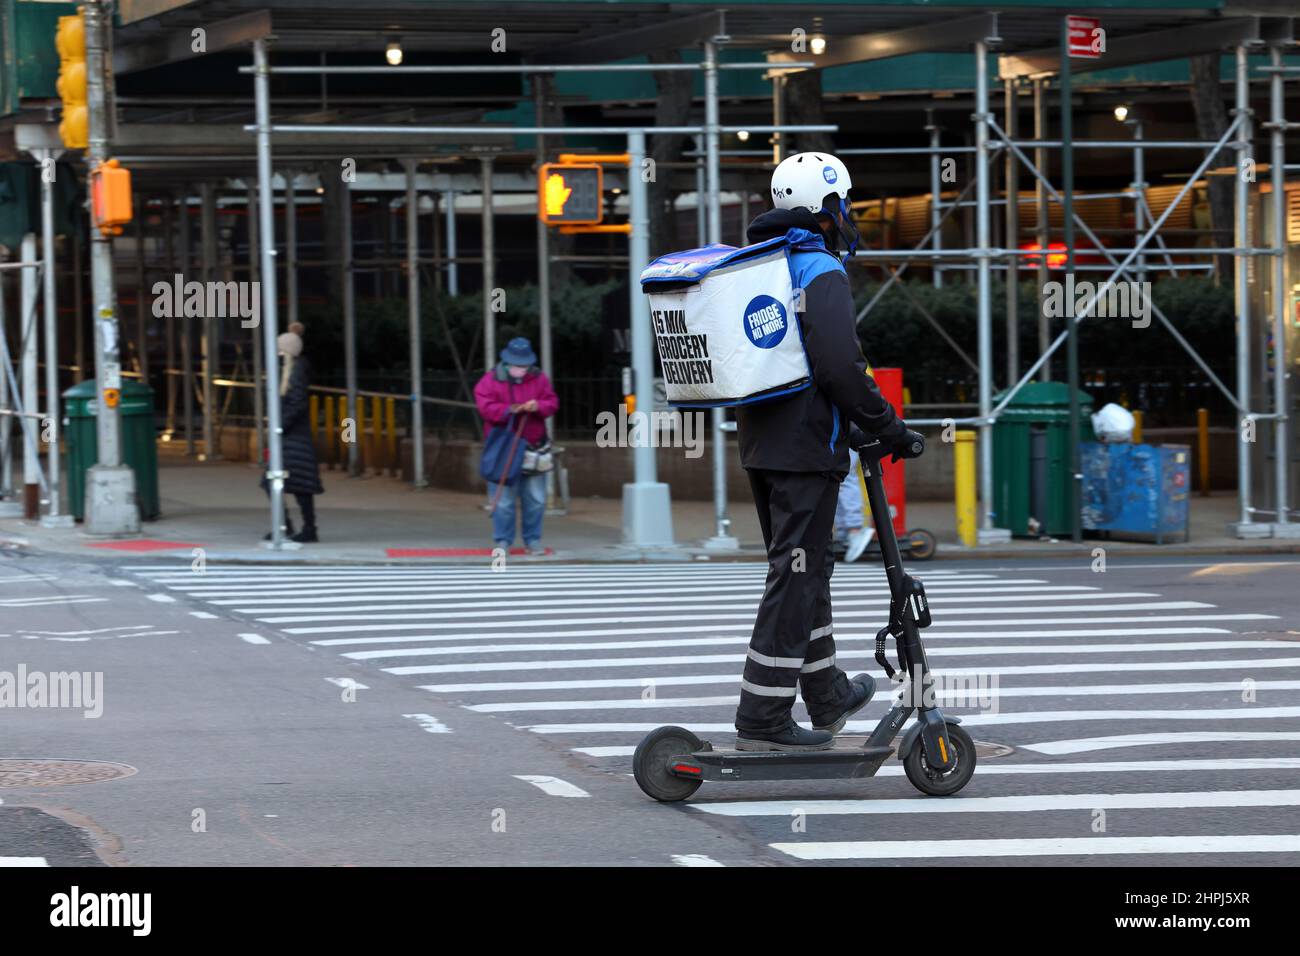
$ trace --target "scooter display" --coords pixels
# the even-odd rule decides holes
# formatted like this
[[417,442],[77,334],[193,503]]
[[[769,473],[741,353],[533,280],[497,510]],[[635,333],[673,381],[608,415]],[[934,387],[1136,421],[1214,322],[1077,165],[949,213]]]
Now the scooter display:
[[[860,461],[891,597],[888,623],[875,635],[875,659],[891,681],[899,683],[892,705],[866,740],[838,736],[831,750],[792,752],[747,752],[715,747],[683,727],[665,725],[649,733],[636,748],[633,758],[634,778],[645,794],[661,802],[675,802],[691,797],[705,781],[744,781],[864,778],[874,776],[885,761],[896,754],[910,782],[923,793],[942,796],[957,793],[970,781],[977,763],[974,744],[956,716],[943,714],[935,704],[934,682],[918,632],[932,623],[923,583],[904,572],[881,475],[881,462],[890,450],[876,440],[859,448]],[[886,640],[893,636],[900,669],[898,677],[885,655]],[[918,718],[904,733],[896,748],[892,744],[913,713]],[[924,444],[918,440],[913,454],[920,455]]]

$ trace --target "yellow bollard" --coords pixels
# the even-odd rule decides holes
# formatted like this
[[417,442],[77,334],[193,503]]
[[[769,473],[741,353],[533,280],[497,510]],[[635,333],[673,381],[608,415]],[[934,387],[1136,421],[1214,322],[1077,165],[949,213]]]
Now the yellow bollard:
[[315,445],[318,430],[319,397],[316,393],[309,396],[309,418],[310,430],[313,442]]
[[1132,437],[1133,444],[1141,444],[1143,440],[1143,413],[1140,409],[1132,412],[1135,422]]
[[959,430],[955,433],[954,456],[954,466],[956,519],[959,541],[965,546],[974,548],[977,543],[976,474],[976,432],[972,430]]
[[326,395],[325,400],[325,432],[326,436],[325,447],[325,456],[328,467],[333,468],[337,460],[336,425],[337,420],[335,416],[335,399],[333,395]]
[[382,475],[384,468],[381,434],[383,421],[382,405],[380,396],[371,396],[371,415],[370,422],[371,426],[370,445],[372,455],[371,464],[372,469],[376,475]]
[[395,398],[390,397],[385,400],[386,424],[386,432],[388,455],[388,463],[390,474],[397,477],[400,473],[398,454],[396,427]]
[[1208,496],[1210,491],[1209,482],[1210,465],[1209,456],[1209,427],[1208,410],[1200,407],[1197,411],[1197,421],[1198,439],[1197,443],[1198,471],[1200,490],[1201,496]]

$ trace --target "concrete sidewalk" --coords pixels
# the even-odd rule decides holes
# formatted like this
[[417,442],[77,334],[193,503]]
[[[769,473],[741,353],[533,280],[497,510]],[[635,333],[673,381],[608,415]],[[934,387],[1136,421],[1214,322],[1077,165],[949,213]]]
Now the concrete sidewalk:
[[[88,558],[151,554],[187,557],[193,547],[203,547],[207,559],[258,562],[419,562],[458,563],[486,561],[491,550],[490,527],[482,495],[431,488],[417,490],[391,477],[346,478],[340,471],[322,471],[327,491],[317,500],[321,543],[275,553],[260,542],[268,523],[267,500],[258,485],[259,471],[250,463],[199,463],[164,452],[160,476],[163,517],[145,524],[140,538],[111,541],[92,539],[77,528],[52,529],[13,516],[13,505],[0,504],[0,545]],[[705,551],[701,541],[713,532],[713,505],[707,501],[673,501],[675,549],[644,551],[621,545],[621,501],[607,498],[574,499],[567,515],[547,515],[543,542],[552,552],[546,557],[511,556],[520,561],[762,560],[761,534],[749,499],[731,502],[732,529],[742,544],[738,552]],[[1099,544],[1116,554],[1300,554],[1300,541],[1275,539],[1244,541],[1228,536],[1224,526],[1236,515],[1236,496],[1193,497],[1190,542],[1155,545],[1149,542],[1090,539],[1084,542],[1015,540],[995,548],[969,549],[957,545],[953,504],[945,502],[913,502],[908,509],[908,526],[928,528],[939,538],[939,558],[1086,556]],[[288,498],[296,521],[296,505]]]

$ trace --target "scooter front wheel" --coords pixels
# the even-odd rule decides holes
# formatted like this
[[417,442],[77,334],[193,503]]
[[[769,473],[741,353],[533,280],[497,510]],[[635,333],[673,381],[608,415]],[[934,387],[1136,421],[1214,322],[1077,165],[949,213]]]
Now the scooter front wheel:
[[950,771],[940,771],[930,767],[925,757],[923,741],[918,740],[904,760],[904,768],[907,777],[918,790],[929,795],[944,796],[956,793],[968,783],[975,771],[976,755],[974,744],[967,732],[958,725],[949,722],[946,726],[948,740],[953,749],[956,763]]
[[918,560],[930,560],[937,551],[937,541],[933,533],[925,529],[911,529],[906,534],[906,539],[909,557]]
[[651,731],[637,746],[633,756],[633,776],[643,792],[659,802],[677,802],[690,797],[702,784],[703,780],[678,777],[669,770],[669,762],[673,757],[692,753],[703,747],[703,742],[690,731],[674,726],[664,726]]

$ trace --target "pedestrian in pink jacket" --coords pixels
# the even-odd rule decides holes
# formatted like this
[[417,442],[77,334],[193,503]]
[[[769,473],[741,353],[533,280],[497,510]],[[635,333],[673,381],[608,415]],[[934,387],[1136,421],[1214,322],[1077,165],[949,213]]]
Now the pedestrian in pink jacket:
[[[516,481],[503,483],[488,482],[489,496],[496,504],[492,514],[494,547],[509,550],[516,538],[516,510],[522,510],[522,539],[529,554],[545,554],[541,541],[546,498],[546,472],[549,468],[549,442],[545,421],[558,410],[558,401],[549,379],[537,366],[537,358],[527,338],[519,337],[511,340],[500,353],[500,363],[485,373],[474,388],[476,404],[484,422],[484,439],[496,427],[505,427],[520,433],[518,455],[530,450],[540,454],[525,459],[526,463],[538,457],[542,470],[525,470]],[[522,501],[522,509],[516,509],[516,500]]]

